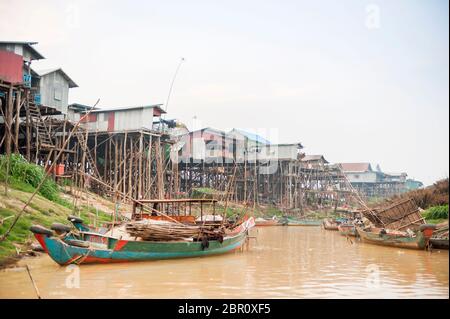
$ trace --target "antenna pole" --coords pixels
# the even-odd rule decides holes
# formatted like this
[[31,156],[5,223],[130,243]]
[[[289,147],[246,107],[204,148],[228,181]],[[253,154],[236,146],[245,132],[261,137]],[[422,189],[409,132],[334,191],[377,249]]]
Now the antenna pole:
[[173,86],[177,75],[182,63],[185,59],[182,57],[177,67],[173,77],[172,80],[169,90],[165,105],[165,111],[167,112],[169,101]]

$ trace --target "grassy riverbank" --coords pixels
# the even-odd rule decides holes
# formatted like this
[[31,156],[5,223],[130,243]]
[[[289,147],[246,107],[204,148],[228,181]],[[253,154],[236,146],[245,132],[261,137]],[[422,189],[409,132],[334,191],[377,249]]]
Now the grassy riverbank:
[[449,209],[448,204],[444,205],[442,205],[434,206],[430,207],[421,213],[422,216],[426,219],[427,223],[433,224],[437,224],[442,223],[448,221],[448,217]]
[[[0,243],[0,267],[13,262],[27,253],[34,238],[28,228],[33,224],[39,224],[49,228],[53,222],[58,222],[68,224],[67,215],[74,214],[78,215],[88,223],[92,222],[93,216],[97,217],[97,222],[110,221],[111,215],[102,211],[98,211],[94,208],[85,205],[79,206],[76,212],[71,208],[56,202],[51,201],[40,195],[36,195],[31,203],[26,209],[6,240]],[[13,189],[9,185],[7,196],[5,193],[5,183],[0,183],[0,234],[4,234],[13,222],[15,216],[20,212],[32,193],[21,190]]]
[[[13,222],[16,216],[23,208],[38,185],[42,183],[42,186],[22,215],[6,239],[0,243],[0,267],[15,261],[28,252],[33,239],[32,233],[28,229],[33,224],[38,224],[48,227],[55,222],[68,223],[67,216],[71,214],[78,215],[88,223],[92,222],[94,218],[99,222],[111,220],[111,214],[114,210],[114,204],[89,193],[76,192],[72,194],[67,187],[57,185],[51,178],[45,178],[43,167],[27,162],[22,156],[14,154],[9,159],[5,156],[0,156],[0,235],[4,235]],[[96,204],[94,209],[92,202]]]

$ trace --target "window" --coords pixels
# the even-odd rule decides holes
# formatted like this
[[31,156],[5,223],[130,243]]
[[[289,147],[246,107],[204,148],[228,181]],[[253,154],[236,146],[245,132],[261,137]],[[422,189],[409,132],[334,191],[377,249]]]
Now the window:
[[61,88],[55,87],[54,90],[54,99],[60,101],[62,100],[62,92]]
[[206,148],[209,150],[219,149],[220,148],[217,140],[208,140],[210,141],[206,141]]

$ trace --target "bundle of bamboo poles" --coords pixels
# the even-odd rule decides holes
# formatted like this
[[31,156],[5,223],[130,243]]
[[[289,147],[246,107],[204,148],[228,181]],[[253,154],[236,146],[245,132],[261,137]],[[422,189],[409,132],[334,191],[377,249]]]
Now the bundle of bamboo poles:
[[132,236],[141,238],[146,241],[178,241],[182,240],[187,241],[195,241],[207,239],[210,240],[216,240],[223,239],[224,233],[224,229],[211,226],[206,226],[184,225],[167,222],[160,223],[136,222],[133,222],[126,224],[126,231]]
[[449,231],[448,222],[445,226],[445,224],[441,224],[437,225],[437,229],[434,232],[432,238],[439,239],[448,239],[449,237]]

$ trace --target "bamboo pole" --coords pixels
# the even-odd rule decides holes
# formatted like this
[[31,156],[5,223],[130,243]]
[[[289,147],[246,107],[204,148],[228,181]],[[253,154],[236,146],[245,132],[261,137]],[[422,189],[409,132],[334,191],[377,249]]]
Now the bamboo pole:
[[15,132],[15,149],[18,154],[19,150],[19,142],[18,144],[19,137],[19,133],[20,117],[21,101],[21,94],[20,90],[17,90],[16,101],[16,113]]
[[128,172],[127,169],[127,131],[125,131],[124,141],[123,146],[123,159],[124,163],[123,174],[122,192],[125,193],[126,193],[126,177]]
[[228,199],[229,191],[233,182],[234,181],[237,167],[237,163],[235,163],[234,170],[233,174],[227,186],[226,197],[225,205],[224,208],[224,212],[222,218],[221,224],[223,225],[224,221],[225,221],[227,208],[228,204]]
[[[116,193],[121,193],[121,195],[125,198],[130,200],[136,203],[139,203],[141,206],[151,210],[152,211],[162,216],[166,217],[174,222],[184,225],[180,222],[174,219],[168,215],[158,210],[157,210],[150,206],[142,203],[138,200],[124,193],[118,192]],[[91,177],[91,179],[103,185],[108,188],[112,189],[113,187],[94,177]]]
[[129,164],[129,175],[128,186],[128,190],[127,195],[128,193],[131,197],[132,195],[132,185],[133,167],[133,156],[134,158],[133,149],[133,142],[131,138],[130,139],[130,148],[129,159],[130,157]]
[[142,177],[143,171],[142,173],[143,165],[142,167],[143,149],[143,136],[142,132],[140,132],[139,141],[139,149],[138,168],[138,176],[139,174],[138,181],[138,198],[141,199],[142,197]]
[[7,133],[5,148],[6,148],[6,154],[8,157],[11,153],[12,129],[11,131],[12,122],[13,102],[13,85],[11,84],[9,88],[8,95],[7,107],[6,110],[7,110],[5,119],[5,123],[8,128]]
[[31,162],[31,120],[30,116],[31,117],[29,109],[29,102],[27,98],[26,103],[27,103],[26,108],[26,157],[29,162]]
[[39,291],[35,282],[31,274],[31,272],[28,265],[26,265],[26,269],[30,279],[32,283],[35,290],[36,294],[38,298],[38,299],[42,299],[39,293]]

